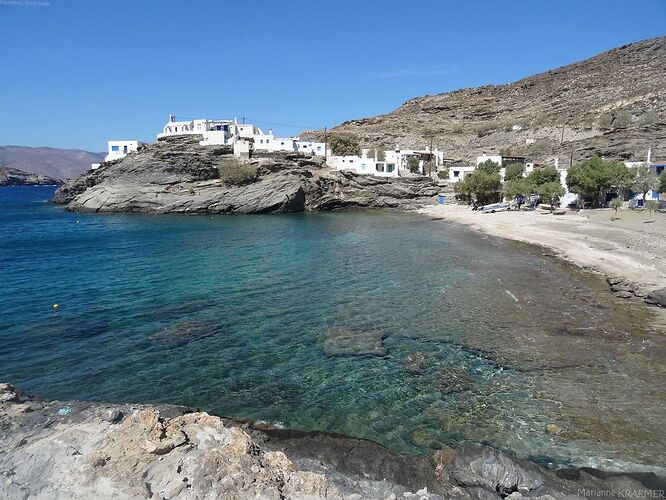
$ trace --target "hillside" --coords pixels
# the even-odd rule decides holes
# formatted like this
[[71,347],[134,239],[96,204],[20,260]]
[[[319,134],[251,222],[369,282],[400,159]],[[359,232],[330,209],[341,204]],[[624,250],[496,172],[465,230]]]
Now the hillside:
[[96,153],[75,149],[63,149],[44,147],[28,147],[9,145],[0,147],[0,166],[40,174],[57,179],[63,180],[77,177],[90,168],[91,163],[99,163],[103,161],[105,155],[101,153]]
[[[434,135],[434,145],[446,152],[446,156],[470,163],[478,154],[512,150],[527,155],[536,162],[551,162],[556,155],[567,165],[572,151],[574,161],[595,153],[615,159],[644,159],[648,148],[652,148],[653,158],[666,159],[666,36],[616,48],[589,59],[520,80],[510,84],[479,87],[412,99],[391,113],[374,117],[348,121],[335,128],[333,132],[348,132],[360,137],[362,145],[380,144],[387,147],[424,147],[431,140],[424,138],[426,131]],[[303,133],[308,136],[321,137],[321,131]]]
[[0,186],[11,186],[34,185],[51,185],[60,184],[61,181],[44,175],[26,172],[19,170],[0,166]]

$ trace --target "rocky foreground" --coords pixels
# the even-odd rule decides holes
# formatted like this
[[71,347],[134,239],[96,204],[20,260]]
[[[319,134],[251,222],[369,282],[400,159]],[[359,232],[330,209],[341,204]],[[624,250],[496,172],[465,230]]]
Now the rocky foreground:
[[425,178],[408,178],[390,179],[356,175],[350,172],[330,172],[322,158],[291,154],[256,155],[250,160],[238,160],[228,147],[199,146],[199,136],[185,136],[160,140],[118,161],[106,163],[61,187],[55,194],[54,202],[66,204],[68,210],[101,212],[204,213],[275,213],[342,209],[351,207],[408,208],[431,202],[438,191],[432,180]]
[[7,384],[0,384],[0,497],[10,499],[51,498],[237,498],[298,499],[311,498],[350,499],[373,498],[464,499],[596,497],[636,496],[656,498],[666,490],[666,481],[652,474],[613,474],[591,469],[547,470],[531,462],[513,459],[490,448],[443,449],[431,457],[400,456],[373,442],[318,432],[309,433],[262,427],[258,424],[222,418],[182,407],[47,401],[31,397]]

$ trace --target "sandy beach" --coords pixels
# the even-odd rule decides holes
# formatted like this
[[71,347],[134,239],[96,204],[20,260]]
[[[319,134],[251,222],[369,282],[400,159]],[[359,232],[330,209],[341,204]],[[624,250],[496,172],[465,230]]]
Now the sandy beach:
[[552,249],[560,256],[581,267],[613,277],[620,277],[635,282],[647,291],[666,286],[666,214],[627,210],[619,210],[616,216],[612,210],[599,209],[576,212],[568,211],[563,215],[552,215],[543,211],[521,212],[512,211],[489,214],[483,214],[461,205],[449,204],[426,206],[418,211],[427,215],[468,225],[486,234],[539,245]]

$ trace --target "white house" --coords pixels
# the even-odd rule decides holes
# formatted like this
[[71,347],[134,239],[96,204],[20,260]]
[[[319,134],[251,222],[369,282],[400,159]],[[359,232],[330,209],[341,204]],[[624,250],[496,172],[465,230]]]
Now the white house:
[[435,149],[431,152],[429,148],[421,150],[405,149],[400,149],[396,148],[395,150],[388,150],[384,152],[386,160],[394,163],[398,166],[398,170],[405,173],[410,172],[409,164],[410,158],[414,157],[418,159],[419,163],[417,169],[417,173],[423,174],[427,174],[428,167],[432,168],[432,173],[436,172],[438,167],[442,165],[444,159],[443,152]]
[[[139,146],[144,144],[136,140],[121,140],[119,141],[115,140],[113,141],[107,141],[107,154],[104,159],[105,162],[108,162],[121,159],[129,154],[138,150]],[[100,167],[100,163],[92,163],[90,168],[94,170]]]
[[326,157],[326,165],[337,170],[351,170],[358,174],[367,175],[371,175],[383,177],[397,177],[399,174],[397,165],[394,161],[386,160],[382,160],[378,161],[365,155],[361,156],[356,155],[340,156],[331,155]]
[[185,135],[203,135],[202,145],[225,144],[232,144],[239,135],[236,125],[232,120],[220,120],[198,119],[182,121],[177,121],[175,116],[171,114],[161,133],[157,134],[158,139],[163,137]]
[[452,166],[448,168],[448,181],[451,183],[456,183],[462,181],[465,177],[467,175],[475,170],[477,166]]

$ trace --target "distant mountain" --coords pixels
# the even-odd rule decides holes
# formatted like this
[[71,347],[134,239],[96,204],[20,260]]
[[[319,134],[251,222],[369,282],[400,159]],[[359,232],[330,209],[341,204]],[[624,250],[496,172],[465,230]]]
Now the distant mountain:
[[17,169],[4,167],[0,166],[0,186],[11,186],[34,185],[53,185],[63,183],[60,180],[40,174],[26,172]]
[[63,149],[44,147],[28,147],[9,145],[0,147],[0,167],[12,168],[27,172],[31,172],[62,180],[77,177],[89,169],[92,163],[99,163],[103,161],[105,153],[96,153],[75,149]]
[[[388,114],[348,121],[335,128],[332,132],[346,132],[359,137],[362,146],[408,147],[423,147],[430,143],[429,135],[433,135],[434,145],[444,151],[446,156],[465,162],[472,162],[478,154],[506,151],[526,155],[538,162],[552,162],[556,156],[566,166],[572,154],[574,160],[596,154],[616,159],[644,159],[650,147],[656,160],[666,160],[666,36],[623,46],[582,61],[504,85],[492,85],[415,98]],[[310,137],[323,137],[322,131],[303,133]]]

